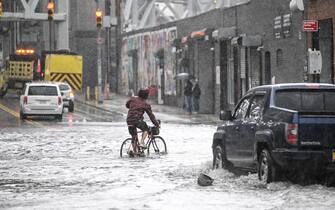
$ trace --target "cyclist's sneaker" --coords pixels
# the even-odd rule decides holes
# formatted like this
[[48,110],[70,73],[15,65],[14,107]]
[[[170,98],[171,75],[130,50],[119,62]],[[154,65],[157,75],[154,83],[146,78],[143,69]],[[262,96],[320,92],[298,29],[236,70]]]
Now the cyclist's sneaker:
[[139,157],[145,157],[145,153],[143,152],[142,151],[139,155]]
[[128,153],[129,157],[134,157],[134,152],[133,151],[129,151]]

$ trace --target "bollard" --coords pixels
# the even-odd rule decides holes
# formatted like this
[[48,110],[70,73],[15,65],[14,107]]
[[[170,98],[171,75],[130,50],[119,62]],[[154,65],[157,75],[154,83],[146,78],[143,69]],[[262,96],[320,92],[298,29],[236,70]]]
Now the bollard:
[[88,87],[90,86],[86,87],[86,100],[90,100],[90,87]]
[[95,86],[95,101],[98,101],[99,99],[99,93],[98,88],[99,87]]
[[105,99],[109,100],[110,98],[110,92],[109,85],[110,84],[106,83],[104,92],[105,94]]

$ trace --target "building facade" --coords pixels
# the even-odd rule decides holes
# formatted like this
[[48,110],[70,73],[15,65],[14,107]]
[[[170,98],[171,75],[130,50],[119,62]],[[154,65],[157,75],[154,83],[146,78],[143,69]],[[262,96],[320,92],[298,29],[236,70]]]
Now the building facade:
[[[181,73],[187,73],[198,79],[202,94],[200,100],[200,113],[216,113],[224,109],[232,109],[244,93],[255,86],[274,83],[295,82],[309,81],[306,56],[307,47],[321,50],[323,57],[323,67],[320,81],[333,83],[334,73],[334,58],[333,13],[334,5],[331,0],[320,1],[316,0],[305,0],[306,11],[291,11],[289,7],[291,0],[243,0],[241,4],[211,10],[199,15],[158,26],[121,34],[120,47],[116,38],[117,33],[114,28],[103,28],[102,33],[103,40],[102,78],[103,84],[108,84],[115,91],[125,95],[135,94],[140,87],[151,87],[151,96],[158,103],[182,107],[184,102],[183,95],[184,80],[176,76]],[[97,30],[95,22],[95,10],[100,7],[107,16],[111,10],[110,1],[72,0],[69,3],[69,30],[70,50],[83,55],[84,61],[83,89],[90,87],[91,91],[97,84]],[[31,33],[35,39],[25,36],[23,40],[32,40],[40,50],[48,49],[49,38],[47,22],[41,23],[34,23],[40,28],[37,33]],[[320,31],[314,33],[303,32],[302,21],[306,19],[311,19],[319,20]],[[20,23],[20,31],[28,30],[32,23]],[[4,40],[14,39],[13,35],[3,31],[2,36]],[[46,1],[38,7],[41,12],[46,12]],[[118,67],[117,52],[121,51],[121,62]],[[2,48],[10,48],[5,40]]]
[[[289,82],[302,82],[308,79],[306,75],[306,34],[302,30],[302,23],[304,19],[304,14],[300,12],[291,12],[289,6],[291,0],[252,0],[233,7],[216,9],[203,14],[171,23],[177,35],[175,40],[169,40],[167,34],[163,35],[164,44],[147,54],[142,51],[143,47],[148,47],[144,38],[139,38],[145,33],[156,33],[158,27],[128,34],[124,34],[124,42],[133,43],[131,50],[122,49],[123,55],[122,74],[128,74],[130,68],[138,68],[145,72],[158,72],[156,65],[148,65],[140,60],[125,59],[129,53],[135,53],[135,56],[151,56],[153,63],[158,61],[153,59],[157,53],[159,49],[163,49],[163,60],[167,61],[160,66],[164,69],[169,69],[171,65],[167,60],[167,54],[173,64],[171,73],[175,76],[181,73],[189,73],[198,79],[202,94],[200,100],[200,113],[216,113],[224,109],[232,109],[242,95],[252,87],[265,84]],[[174,76],[170,76],[169,83],[174,84],[175,88],[171,95],[165,94],[163,100],[165,104],[183,106],[183,88],[185,81],[177,79],[171,80]],[[160,81],[154,79],[150,82],[143,82],[139,76],[137,81],[141,86],[156,84]],[[121,87],[127,92],[131,84],[125,84],[124,78],[120,78],[125,85]],[[129,40],[131,36],[141,40],[135,44]],[[169,30],[170,26],[161,25],[160,30]],[[168,88],[164,87],[163,93],[170,93]],[[151,78],[148,73],[144,78]]]

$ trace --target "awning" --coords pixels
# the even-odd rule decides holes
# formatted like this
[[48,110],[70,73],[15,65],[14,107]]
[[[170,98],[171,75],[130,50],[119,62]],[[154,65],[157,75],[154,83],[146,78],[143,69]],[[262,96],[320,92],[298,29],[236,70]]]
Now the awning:
[[137,49],[131,49],[133,50],[129,50],[128,49],[127,54],[129,57],[134,56],[138,55],[137,54],[138,49],[137,51]]
[[222,27],[224,28],[220,28],[212,32],[212,37],[218,39],[230,39],[235,36],[236,36],[236,27]]
[[206,28],[204,29],[203,29],[199,31],[195,31],[191,33],[191,38],[201,38],[205,36],[206,34],[206,32],[207,28]]
[[262,37],[259,35],[254,35],[252,36],[243,36],[242,39],[242,46],[253,47],[261,46],[262,44]]
[[234,45],[238,45],[248,47],[257,47],[262,45],[262,37],[259,35],[245,35],[243,36],[233,37],[231,40],[231,44]]

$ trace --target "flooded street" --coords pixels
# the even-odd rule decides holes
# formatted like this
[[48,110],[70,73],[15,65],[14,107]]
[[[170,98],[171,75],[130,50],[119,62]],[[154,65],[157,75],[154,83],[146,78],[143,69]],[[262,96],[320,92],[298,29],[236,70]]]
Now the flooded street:
[[[74,123],[70,126],[66,123],[61,123],[45,128],[24,127],[20,128],[6,128],[1,130],[0,145],[0,208],[7,209],[119,209],[235,209],[332,209],[335,204],[335,189],[319,185],[301,186],[285,182],[274,183],[264,186],[259,183],[256,174],[237,176],[225,170],[212,171],[211,139],[216,126],[164,124],[160,135],[165,138],[168,149],[168,154],[162,157],[140,158],[119,158],[119,151],[122,140],[128,137],[127,129],[124,123],[84,123]],[[213,186],[207,187],[201,187],[197,185],[197,177],[201,171],[208,173],[215,179]]]

